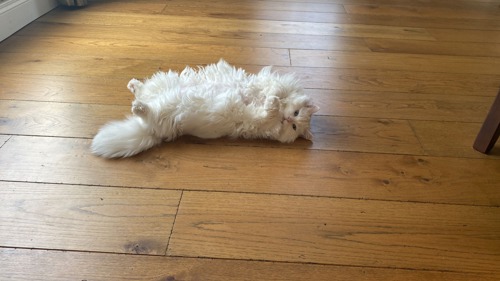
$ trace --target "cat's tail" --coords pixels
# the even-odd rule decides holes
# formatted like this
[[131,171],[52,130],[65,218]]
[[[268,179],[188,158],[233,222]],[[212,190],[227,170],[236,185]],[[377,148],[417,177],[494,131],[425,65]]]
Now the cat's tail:
[[159,137],[155,136],[150,128],[143,121],[139,116],[131,116],[124,120],[110,122],[102,127],[92,141],[91,148],[92,153],[107,158],[128,157],[137,154],[158,144],[163,140]]

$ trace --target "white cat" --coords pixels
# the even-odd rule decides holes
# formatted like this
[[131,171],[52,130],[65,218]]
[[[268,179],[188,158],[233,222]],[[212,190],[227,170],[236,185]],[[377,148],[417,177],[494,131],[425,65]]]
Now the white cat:
[[127,87],[135,96],[132,106],[132,115],[125,120],[111,122],[102,127],[93,140],[91,147],[93,154],[108,158],[132,156],[164,141],[171,141],[182,135],[190,135],[202,138],[217,138],[227,136],[233,138],[266,138],[288,143],[300,136],[310,140],[312,136],[310,129],[311,115],[320,109],[303,92],[297,79],[292,74],[280,75],[272,71],[270,66],[263,68],[257,75],[247,74],[243,69],[236,69],[222,59],[218,63],[195,69],[187,67],[180,73],[172,71],[157,73],[143,83],[135,79],[130,80]]

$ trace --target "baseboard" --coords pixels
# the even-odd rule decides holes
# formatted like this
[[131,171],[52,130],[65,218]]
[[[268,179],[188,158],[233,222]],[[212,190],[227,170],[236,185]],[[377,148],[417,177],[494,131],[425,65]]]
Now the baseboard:
[[5,0],[0,2],[0,41],[1,41],[13,34],[34,20],[53,9],[58,5],[57,0]]

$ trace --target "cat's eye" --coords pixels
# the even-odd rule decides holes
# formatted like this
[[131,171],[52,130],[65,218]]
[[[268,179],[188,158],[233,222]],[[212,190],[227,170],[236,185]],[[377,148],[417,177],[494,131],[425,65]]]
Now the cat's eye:
[[294,115],[295,117],[299,115],[299,111],[298,110],[294,112]]
[[295,124],[292,124],[292,127],[295,131],[297,128]]

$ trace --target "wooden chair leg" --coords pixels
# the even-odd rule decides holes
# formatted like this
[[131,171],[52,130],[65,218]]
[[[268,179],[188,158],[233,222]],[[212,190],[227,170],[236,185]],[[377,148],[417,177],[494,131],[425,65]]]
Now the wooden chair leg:
[[484,153],[488,153],[494,146],[499,137],[500,133],[500,92],[499,92],[479,132],[474,143],[473,148],[480,152]]

